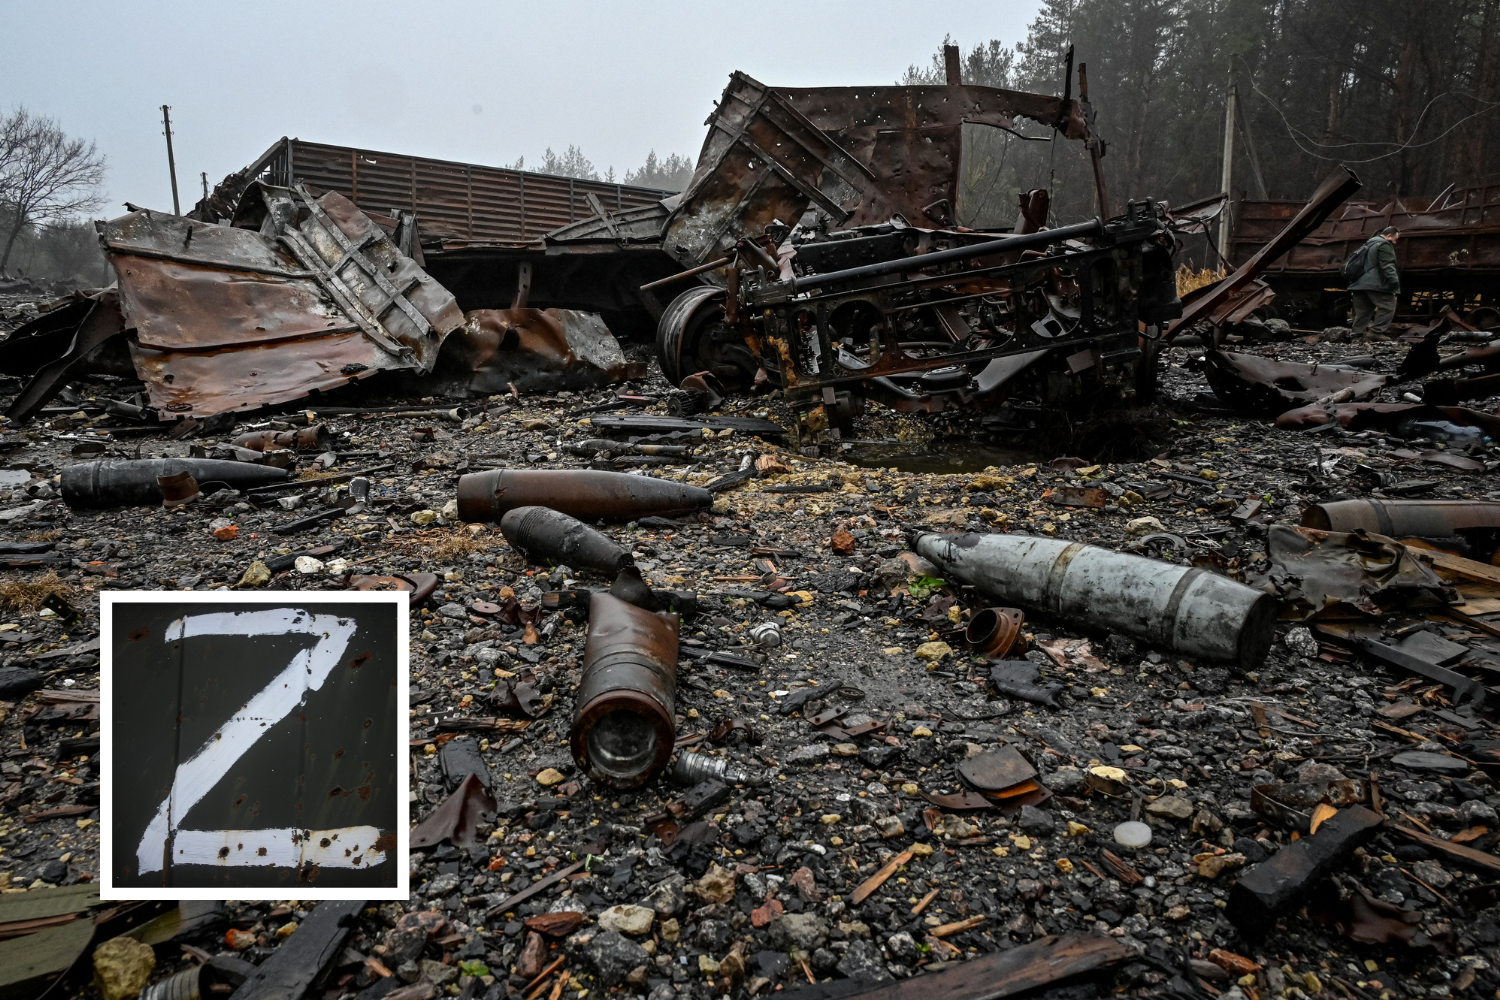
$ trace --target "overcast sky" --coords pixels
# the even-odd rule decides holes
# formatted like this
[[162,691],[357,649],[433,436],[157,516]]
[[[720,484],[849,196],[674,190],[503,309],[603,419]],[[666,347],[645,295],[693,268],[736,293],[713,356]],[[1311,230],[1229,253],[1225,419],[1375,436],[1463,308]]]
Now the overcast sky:
[[788,86],[892,84],[911,63],[927,64],[947,32],[965,49],[990,38],[1020,41],[1040,2],[834,2],[763,0],[748,4],[587,2],[565,0],[520,4],[420,2],[197,4],[0,1],[8,38],[0,64],[0,111],[20,105],[57,119],[68,133],[95,140],[108,159],[106,216],[123,213],[122,201],[169,210],[171,201],[159,105],[171,105],[178,178],[184,210],[201,196],[200,171],[212,184],[249,163],[282,136],[484,164],[539,163],[544,150],[577,143],[602,173],[612,164],[618,176],[642,163],[649,150],[697,155],[708,114],[732,70],[739,69],[768,84]]

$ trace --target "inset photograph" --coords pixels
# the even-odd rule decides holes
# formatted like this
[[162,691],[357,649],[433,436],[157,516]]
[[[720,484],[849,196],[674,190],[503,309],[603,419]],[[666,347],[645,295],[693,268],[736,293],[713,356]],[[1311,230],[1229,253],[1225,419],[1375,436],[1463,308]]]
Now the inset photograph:
[[106,592],[101,598],[101,899],[261,898],[336,899],[406,899],[408,894],[407,595],[403,592],[214,594],[175,592]]

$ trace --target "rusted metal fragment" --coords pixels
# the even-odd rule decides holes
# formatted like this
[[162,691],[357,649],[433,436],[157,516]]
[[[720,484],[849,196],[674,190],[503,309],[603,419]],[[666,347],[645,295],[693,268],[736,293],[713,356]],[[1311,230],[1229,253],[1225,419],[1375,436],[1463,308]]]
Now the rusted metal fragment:
[[1421,914],[1414,910],[1406,910],[1376,898],[1356,882],[1346,887],[1347,897],[1337,891],[1322,893],[1308,909],[1309,915],[1321,925],[1330,926],[1354,942],[1388,944],[1399,943],[1415,947],[1435,946],[1435,942],[1420,929]]
[[740,72],[733,73],[714,114],[691,182],[678,198],[666,200],[673,208],[662,231],[663,249],[686,267],[697,266],[722,255],[742,239],[758,237],[776,220],[791,227],[811,203],[841,224],[875,191],[873,174],[838,143],[830,140],[781,93]]
[[1001,793],[1036,777],[1036,770],[1014,745],[1004,745],[997,750],[978,754],[959,762],[955,768],[959,776],[972,787],[983,793]]
[[1358,177],[1345,166],[1341,165],[1321,183],[1311,198],[1280,231],[1209,292],[1185,307],[1180,318],[1170,325],[1167,336],[1168,340],[1214,313],[1223,303],[1310,234],[1361,186]]
[[388,370],[432,371],[443,339],[463,322],[453,297],[393,244],[389,236],[342,196],[332,192],[314,200],[304,187],[293,190],[258,186],[246,194],[262,197],[266,213],[260,231],[207,224],[142,209],[100,226],[100,238],[119,279],[120,302],[137,373],[147,384],[152,406],[163,413],[199,416],[282,403]]
[[1013,130],[1022,117],[1048,128],[1058,127],[1067,139],[1084,140],[1089,134],[1079,102],[1056,97],[976,86],[883,86],[879,87],[776,88],[788,104],[847,151],[868,170],[874,181],[846,223],[851,227],[885,222],[898,213],[913,224],[954,225],[961,154],[961,128],[966,122]]
[[1015,644],[1025,620],[1024,612],[1017,608],[1001,607],[984,608],[975,614],[965,632],[965,638],[976,654],[992,660],[1003,660]]
[[1397,381],[1407,381],[1440,371],[1476,366],[1488,373],[1500,367],[1500,339],[1483,345],[1468,348],[1446,356],[1440,355],[1438,350],[1444,335],[1456,328],[1463,331],[1473,331],[1472,327],[1466,323],[1449,307],[1445,307],[1439,317],[1411,334],[1418,338],[1398,367],[1395,376]]
[[352,578],[348,589],[365,591],[376,590],[405,590],[410,592],[409,605],[418,606],[432,595],[440,581],[436,574],[426,573],[412,573],[395,576],[366,576]]
[[[1223,299],[1205,318],[1212,327],[1230,327],[1246,321],[1254,312],[1270,305],[1276,298],[1275,290],[1259,279],[1252,279]],[[1191,307],[1197,299],[1213,293],[1216,285],[1209,284],[1188,292],[1183,298],[1185,308]]]
[[483,849],[476,830],[484,813],[493,813],[497,806],[493,793],[480,779],[477,774],[469,774],[458,788],[451,794],[425,819],[411,831],[410,844],[412,848],[430,847],[446,839],[456,846],[470,850]]
[[1252,584],[1281,598],[1281,618],[1303,621],[1340,604],[1373,615],[1380,615],[1393,605],[1408,609],[1421,606],[1438,607],[1456,602],[1456,595],[1432,569],[1409,553],[1407,547],[1384,535],[1355,532],[1331,532],[1310,528],[1271,524],[1268,537],[1269,569]]
[[328,451],[333,441],[326,424],[317,423],[308,426],[279,432],[272,430],[247,433],[236,438],[235,445],[241,448],[261,452],[273,449],[293,449],[301,451]]
[[578,390],[645,376],[644,364],[628,362],[615,337],[597,314],[572,310],[517,308],[476,310],[467,313],[463,330],[451,339],[443,367],[456,371],[470,393],[483,394],[507,392],[512,384],[520,391]]
[[1341,426],[1352,430],[1379,429],[1394,431],[1404,422],[1437,420],[1451,422],[1458,425],[1479,427],[1492,438],[1500,439],[1500,416],[1463,407],[1430,405],[1423,403],[1384,403],[1360,402],[1338,404],[1331,407],[1309,405],[1285,411],[1276,418],[1276,426],[1287,429],[1305,428],[1336,422]]
[[1346,399],[1367,397],[1386,385],[1389,377],[1345,367],[1280,361],[1255,355],[1210,350],[1204,354],[1205,375],[1215,394],[1230,406],[1259,413],[1280,414],[1293,407],[1343,394]]

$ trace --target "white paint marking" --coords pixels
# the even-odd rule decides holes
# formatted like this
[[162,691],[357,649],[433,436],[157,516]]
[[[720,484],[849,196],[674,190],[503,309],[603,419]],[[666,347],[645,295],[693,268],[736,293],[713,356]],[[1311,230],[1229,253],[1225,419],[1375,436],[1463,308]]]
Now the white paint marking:
[[271,635],[306,634],[320,637],[312,648],[299,651],[279,674],[249,701],[176,770],[172,788],[145,831],[136,853],[140,874],[162,870],[162,854],[178,823],[222,778],[251,745],[305,701],[309,690],[318,690],[342,656],[357,628],[351,620],[331,615],[313,615],[297,608],[276,610],[187,616],[170,623],[163,638],[168,642],[204,635]]
[[322,867],[352,869],[366,869],[386,861],[385,853],[373,847],[381,833],[373,826],[356,826],[327,830],[306,831],[289,828],[203,831],[177,830],[173,839],[173,861],[177,864],[210,864],[226,867],[297,867],[304,862]]

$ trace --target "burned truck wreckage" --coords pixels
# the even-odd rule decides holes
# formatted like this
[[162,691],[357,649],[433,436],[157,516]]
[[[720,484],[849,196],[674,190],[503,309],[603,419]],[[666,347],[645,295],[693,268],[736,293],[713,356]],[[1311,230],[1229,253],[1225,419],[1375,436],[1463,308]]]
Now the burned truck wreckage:
[[[1081,65],[1079,99],[964,86],[781,89],[735,73],[716,108],[693,180],[679,195],[502,171],[282,140],[249,168],[231,176],[184,218],[139,208],[98,228],[118,284],[35,321],[0,345],[0,372],[30,380],[7,414],[20,421],[39,411],[70,378],[93,374],[140,380],[139,414],[168,421],[297,404],[380,376],[390,392],[425,397],[594,386],[642,376],[643,365],[628,362],[614,334],[654,334],[662,371],[673,385],[704,372],[728,393],[783,390],[810,434],[846,425],[867,398],[910,413],[965,407],[1007,410],[1002,421],[1024,428],[1048,408],[1099,408],[1152,395],[1157,347],[1181,309],[1174,286],[1174,219],[1147,198],[1111,212]],[[977,124],[1010,131],[1037,127],[1094,159],[1096,218],[1049,229],[1047,190],[1022,194],[1013,232],[971,231],[955,224],[964,127]],[[536,238],[526,231],[545,210],[582,217]]]

